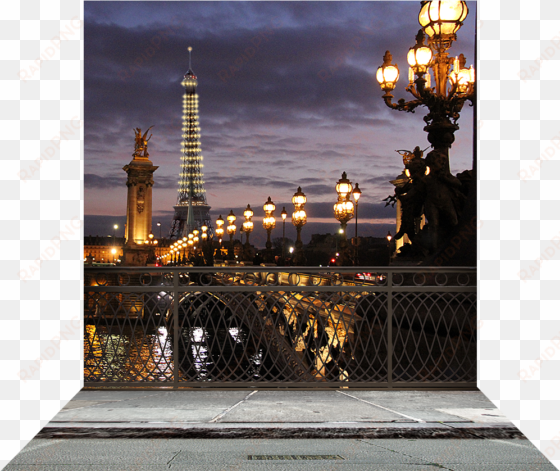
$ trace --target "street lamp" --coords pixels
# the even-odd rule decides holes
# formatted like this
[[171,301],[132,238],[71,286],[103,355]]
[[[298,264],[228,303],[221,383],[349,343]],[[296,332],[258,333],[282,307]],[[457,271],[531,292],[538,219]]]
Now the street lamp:
[[341,224],[341,234],[342,234],[340,246],[342,255],[337,262],[338,265],[347,265],[348,263],[347,245],[346,236],[346,228],[348,221],[354,216],[354,205],[350,199],[350,195],[352,194],[352,183],[347,178],[346,172],[342,172],[342,178],[337,183],[335,188],[338,195],[337,203],[334,206],[334,216]]
[[232,260],[234,259],[234,254],[233,235],[234,237],[236,231],[236,227],[234,223],[236,219],[236,216],[234,215],[232,210],[231,209],[229,214],[226,218],[229,224],[227,227],[227,232],[230,237],[229,259]]
[[160,239],[162,239],[161,226],[161,222],[157,222],[156,224],[159,228],[160,234]]
[[199,236],[198,238],[199,231],[195,229],[194,231],[193,229],[193,241],[194,255],[196,256],[198,252],[197,247],[199,250]]
[[[399,76],[398,66],[392,63],[392,55],[388,50],[383,58],[384,62],[377,70],[376,77],[384,93],[383,98],[387,106],[397,110],[411,112],[417,107],[423,105],[430,110],[424,119],[427,124],[424,129],[428,134],[428,139],[437,153],[441,155],[439,165],[443,179],[449,172],[449,149],[454,141],[454,132],[460,128],[456,123],[460,116],[460,112],[467,99],[474,105],[475,97],[475,72],[473,67],[465,68],[466,59],[463,54],[455,58],[449,58],[448,50],[457,38],[456,34],[468,14],[468,8],[465,1],[455,0],[422,1],[419,16],[419,22],[422,27],[416,37],[416,44],[408,51],[407,60],[410,66],[409,73],[409,83],[405,90],[414,95],[414,100],[406,102],[402,99],[392,104],[393,95],[389,92],[394,89]],[[434,74],[435,87],[431,88],[431,79],[430,71]],[[428,44],[424,45],[425,35],[428,35]]]
[[272,260],[272,254],[271,231],[276,227],[276,221],[273,215],[275,208],[276,208],[269,195],[267,202],[263,205],[263,209],[265,212],[265,216],[263,219],[263,228],[267,231],[266,254],[266,261],[271,264]]
[[357,182],[352,192],[355,202],[356,211],[355,212],[356,217],[355,226],[355,255],[354,264],[355,266],[359,265],[358,258],[358,201],[361,196],[361,191],[359,187]]
[[224,225],[224,221],[221,215],[220,215],[218,219],[216,221],[216,225],[217,227],[215,232],[219,239],[219,248],[220,260],[221,258],[222,241],[224,233],[224,230],[222,226]]
[[152,232],[150,232],[147,239],[144,242],[149,248],[147,263],[152,263],[155,261],[156,257],[155,251],[155,247],[158,243],[157,239],[154,239],[154,236]]
[[115,262],[115,255],[117,250],[114,247],[111,251],[111,252],[113,256],[113,265]]
[[297,231],[297,238],[295,246],[295,254],[293,261],[295,265],[305,265],[306,261],[302,248],[303,244],[301,238],[301,230],[307,221],[307,216],[304,207],[306,203],[306,197],[299,186],[297,192],[293,195],[292,200],[294,207],[294,211],[292,215],[292,222]]
[[393,238],[393,237],[390,232],[389,230],[386,236],[387,243],[387,247],[389,252],[389,259],[390,259],[392,255],[391,246],[391,242]]
[[188,246],[188,240],[183,240],[183,241],[179,243],[179,256],[181,247],[183,249],[182,254],[182,258],[180,258],[180,264],[183,265],[185,264],[187,259],[186,255],[186,251]]
[[119,226],[116,223],[113,227],[114,231],[113,237],[116,238],[116,230],[117,230]]
[[287,213],[285,209],[285,207],[283,207],[283,209],[281,213],[281,215],[283,222],[283,229],[282,248],[282,260],[286,259],[285,258],[285,222],[287,217]]
[[209,227],[204,224],[201,227],[202,232],[201,237],[202,241],[201,246],[202,255],[204,259],[204,264],[208,266],[213,266],[214,262],[213,261],[213,252],[212,241],[213,237],[211,233],[208,232]]
[[250,261],[251,250],[249,240],[250,233],[253,231],[254,225],[251,219],[254,213],[248,204],[244,212],[245,221],[243,223],[243,230],[246,235],[246,242],[244,252],[244,256],[245,260]]

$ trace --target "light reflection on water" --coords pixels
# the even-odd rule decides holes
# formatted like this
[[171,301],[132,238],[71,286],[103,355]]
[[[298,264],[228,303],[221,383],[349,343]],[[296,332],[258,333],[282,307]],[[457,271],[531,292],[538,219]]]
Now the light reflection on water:
[[[84,339],[84,371],[86,381],[172,381],[174,369],[173,354],[173,337],[166,327],[162,326],[145,331],[142,327],[134,327],[128,322],[121,325],[86,325]],[[210,381],[218,379],[224,374],[223,362],[228,364],[228,373],[243,377],[247,380],[258,379],[263,357],[262,348],[253,354],[246,351],[247,335],[243,330],[236,327],[229,328],[226,342],[217,332],[214,339],[204,327],[190,327],[182,330],[180,341],[179,353],[182,358],[179,371],[179,379],[191,381]],[[231,372],[231,364],[238,366],[235,372]]]
[[140,327],[133,328],[129,325],[118,326],[86,325],[84,339],[84,367],[86,379],[89,375],[94,379],[106,381],[109,377],[114,381],[140,381],[144,380],[157,381],[167,381],[173,378],[173,358],[171,344],[171,338],[165,326],[146,332]]
[[217,330],[213,334],[208,329],[201,327],[191,327],[183,330],[183,342],[190,347],[190,355],[181,364],[182,376],[191,381],[212,381],[217,379],[240,378],[247,380],[254,380],[260,377],[259,372],[262,362],[263,351],[259,349],[256,354],[251,355],[247,348],[248,344],[246,331],[237,327],[232,327],[225,329],[228,333],[224,339],[224,332]]

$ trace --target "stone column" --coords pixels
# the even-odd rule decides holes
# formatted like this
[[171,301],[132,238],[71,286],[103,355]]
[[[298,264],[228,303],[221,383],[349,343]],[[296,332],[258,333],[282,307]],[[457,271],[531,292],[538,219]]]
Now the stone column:
[[150,248],[144,244],[151,230],[152,210],[152,200],[153,174],[158,167],[153,165],[147,157],[135,156],[133,160],[122,169],[128,174],[127,183],[128,192],[127,199],[127,217],[124,252],[124,266],[140,266],[145,265]]

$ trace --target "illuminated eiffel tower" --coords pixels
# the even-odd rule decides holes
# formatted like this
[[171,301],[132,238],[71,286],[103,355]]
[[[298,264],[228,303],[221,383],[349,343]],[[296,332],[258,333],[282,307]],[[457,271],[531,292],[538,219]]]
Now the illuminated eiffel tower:
[[191,55],[192,47],[189,47],[189,68],[181,84],[185,89],[183,97],[182,155],[181,160],[181,168],[177,203],[174,207],[174,217],[170,233],[170,238],[178,239],[186,236],[195,229],[201,230],[201,226],[207,225],[210,237],[213,233],[209,211],[210,207],[207,203],[203,180],[201,147],[200,140],[200,130],[198,112],[197,78],[191,67]]

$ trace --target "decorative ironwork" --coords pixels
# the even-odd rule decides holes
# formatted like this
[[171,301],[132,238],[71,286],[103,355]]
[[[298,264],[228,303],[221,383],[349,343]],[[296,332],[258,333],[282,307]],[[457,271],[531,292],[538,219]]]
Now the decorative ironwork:
[[137,386],[158,384],[176,387],[381,387],[476,387],[476,269],[404,268],[360,268],[372,274],[366,278],[349,269],[264,267],[89,268],[85,269],[85,291],[84,380],[88,385]]

